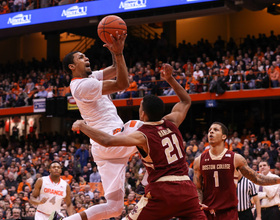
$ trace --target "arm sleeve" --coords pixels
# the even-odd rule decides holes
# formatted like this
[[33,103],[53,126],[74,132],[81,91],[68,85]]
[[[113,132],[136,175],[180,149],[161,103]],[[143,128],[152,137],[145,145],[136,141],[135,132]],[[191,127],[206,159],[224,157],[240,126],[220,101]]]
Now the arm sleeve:
[[257,192],[256,189],[255,184],[250,181],[249,183],[250,189],[250,197],[253,197],[259,194]]
[[277,196],[277,195],[279,188],[279,184],[275,185],[272,185],[263,187],[264,191],[265,192],[267,197],[270,199],[271,199],[276,196]]

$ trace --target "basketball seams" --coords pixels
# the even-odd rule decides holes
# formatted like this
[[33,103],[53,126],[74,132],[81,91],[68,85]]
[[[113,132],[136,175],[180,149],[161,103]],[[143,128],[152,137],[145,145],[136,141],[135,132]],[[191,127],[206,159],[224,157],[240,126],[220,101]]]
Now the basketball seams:
[[[111,23],[119,20],[120,21],[123,23],[121,19],[117,18],[113,20],[108,22],[107,24],[105,20],[104,25],[107,25]],[[106,21],[108,19],[107,17]]]
[[110,42],[111,44],[111,39],[110,35],[113,34],[114,37],[116,31],[123,32],[123,31],[127,32],[127,27],[125,22],[119,17],[114,15],[110,15],[105,17],[100,21],[100,22],[97,28],[98,34],[102,41],[106,43],[106,42]]
[[[108,27],[106,27],[106,29],[108,29],[113,30],[113,29],[117,30],[121,30],[125,31],[128,29],[122,28]],[[99,30],[103,30],[101,32],[105,31],[105,28],[100,28],[97,29]]]

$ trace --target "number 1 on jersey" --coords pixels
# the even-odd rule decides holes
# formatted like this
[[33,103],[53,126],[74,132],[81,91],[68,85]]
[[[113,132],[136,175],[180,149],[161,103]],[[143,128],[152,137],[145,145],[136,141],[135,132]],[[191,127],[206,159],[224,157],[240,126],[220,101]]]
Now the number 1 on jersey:
[[219,187],[219,182],[218,171],[214,171],[214,175],[213,175],[215,182],[215,187]]

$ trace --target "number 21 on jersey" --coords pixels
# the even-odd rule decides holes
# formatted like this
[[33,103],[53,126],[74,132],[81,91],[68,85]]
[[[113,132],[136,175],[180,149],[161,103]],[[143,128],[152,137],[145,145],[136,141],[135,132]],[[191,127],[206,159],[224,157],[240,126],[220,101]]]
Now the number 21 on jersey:
[[179,143],[178,139],[176,135],[177,134],[172,134],[171,139],[172,137],[172,141],[169,137],[164,138],[162,141],[162,145],[163,147],[168,146],[165,150],[165,154],[168,162],[168,164],[170,164],[178,160],[176,153],[171,154],[174,150],[174,144],[176,148],[179,156],[181,159],[183,156]]

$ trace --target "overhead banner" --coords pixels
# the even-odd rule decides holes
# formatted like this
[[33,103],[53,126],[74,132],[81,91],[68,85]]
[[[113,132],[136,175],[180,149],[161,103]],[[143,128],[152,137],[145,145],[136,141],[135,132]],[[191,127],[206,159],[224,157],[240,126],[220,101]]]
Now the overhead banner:
[[76,104],[75,100],[72,96],[68,96],[67,99],[67,110],[78,110],[78,106]]
[[41,98],[39,99],[33,99],[34,113],[41,112],[46,112],[46,100],[45,98]]
[[133,11],[143,10],[166,7],[189,4],[217,1],[218,0],[100,0],[98,1],[91,1],[82,3],[59,6],[37,9],[6,14],[0,15],[0,29],[12,28],[21,26],[41,24],[44,23],[54,22],[87,17],[91,17],[103,15],[114,14]]

